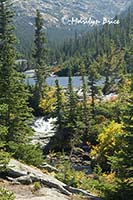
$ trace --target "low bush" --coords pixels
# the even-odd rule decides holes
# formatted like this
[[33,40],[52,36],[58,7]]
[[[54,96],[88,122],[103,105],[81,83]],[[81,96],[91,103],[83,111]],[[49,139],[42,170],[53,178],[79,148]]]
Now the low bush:
[[34,186],[32,187],[34,187],[34,191],[37,191],[41,189],[41,187],[42,187],[40,182],[34,182]]
[[14,200],[15,198],[14,194],[6,189],[2,187],[0,187],[0,200]]
[[0,150],[0,172],[3,172],[7,170],[7,164],[8,164],[10,160],[10,156],[11,157],[9,153],[4,151],[5,150]]
[[9,146],[10,150],[13,154],[13,157],[17,158],[16,159],[24,161],[25,163],[30,165],[39,166],[42,164],[43,160],[43,153],[40,147],[36,145],[37,146],[30,144],[16,144],[12,142],[10,142]]
[[56,178],[70,186],[79,188],[83,189],[107,200],[116,200],[116,198],[112,199],[110,195],[113,194],[117,194],[117,198],[118,196],[117,192],[119,189],[119,179],[117,178],[116,177],[115,173],[108,173],[110,174],[103,173],[101,168],[98,164],[94,169],[94,173],[90,175],[85,174],[85,172],[81,171],[77,171],[73,169],[71,163],[68,161],[64,161],[57,166],[59,170],[59,171],[55,176]]

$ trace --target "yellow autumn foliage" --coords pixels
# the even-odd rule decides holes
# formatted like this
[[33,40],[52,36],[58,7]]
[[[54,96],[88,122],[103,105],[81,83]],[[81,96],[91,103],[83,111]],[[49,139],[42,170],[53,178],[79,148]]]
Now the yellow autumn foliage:
[[[56,99],[57,101],[56,96],[56,87],[46,87],[44,92],[45,94],[45,98],[41,100],[39,106],[42,110],[42,111],[46,113],[50,113],[54,111],[56,107]],[[65,95],[63,91],[62,94],[62,99],[65,103]]]
[[115,150],[119,149],[119,148],[121,144],[120,136],[123,134],[125,134],[123,130],[123,124],[119,124],[114,121],[113,121],[107,126],[109,127],[105,127],[102,133],[99,134],[98,139],[98,143],[100,143],[96,146],[92,148],[94,149],[91,151],[91,156],[94,157],[101,154],[105,156],[107,156],[112,155]]
[[113,173],[106,174],[106,176],[105,177],[107,182],[109,183],[113,183],[116,176],[115,172],[111,172]]

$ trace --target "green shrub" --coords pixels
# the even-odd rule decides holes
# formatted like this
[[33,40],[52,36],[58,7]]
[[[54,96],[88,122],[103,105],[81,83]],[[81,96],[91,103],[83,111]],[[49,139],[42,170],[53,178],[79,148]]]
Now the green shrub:
[[1,187],[0,188],[0,200],[14,200],[15,198],[14,194],[6,189]]
[[40,182],[34,182],[34,191],[37,191],[41,189],[41,185]]
[[86,174],[82,171],[77,171],[74,169],[72,167],[71,163],[68,161],[64,161],[64,162],[60,164],[57,166],[59,170],[59,171],[55,176],[56,178],[70,186],[80,188],[87,190],[88,190],[88,178]]
[[104,193],[105,199],[110,200],[132,200],[133,194],[133,182],[132,184],[129,182],[121,181],[119,178],[116,182],[115,186],[115,190],[110,190],[110,188],[106,188],[105,192]]
[[0,150],[0,172],[3,172],[7,170],[7,164],[9,163],[10,159],[10,154],[4,151],[5,150]]
[[27,164],[37,166],[41,165],[43,161],[43,153],[40,147],[36,145],[28,144],[16,144],[12,142],[9,143],[10,150],[13,154],[13,155],[16,159],[24,161]]
[[58,167],[60,171],[60,172],[55,175],[56,178],[70,186],[77,187],[77,182],[75,176],[75,170],[72,169],[70,162],[66,161],[64,161],[63,164],[59,165],[58,166]]
[[[116,192],[118,188],[117,179],[114,172],[109,174],[102,173],[102,170],[100,166],[98,165],[96,166],[94,170],[94,174],[88,175],[84,173],[86,172],[81,171],[77,171],[73,169],[71,163],[68,161],[61,161],[57,166],[59,170],[59,171],[55,176],[56,178],[70,186],[80,188],[92,193],[96,195],[104,198],[108,200],[110,199],[108,198],[106,198],[109,190],[110,192],[110,194]],[[110,200],[112,200],[111,198]]]

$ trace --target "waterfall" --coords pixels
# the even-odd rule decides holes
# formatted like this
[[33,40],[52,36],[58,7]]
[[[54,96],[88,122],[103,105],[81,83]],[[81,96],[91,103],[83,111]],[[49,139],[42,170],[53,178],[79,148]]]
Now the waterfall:
[[50,140],[50,138],[54,136],[55,132],[55,130],[54,123],[56,122],[56,118],[50,118],[46,120],[44,117],[41,117],[37,118],[34,122],[32,126],[31,126],[34,132],[34,135],[32,141],[33,144],[37,144],[39,143],[42,147],[46,145]]
[[47,134],[53,132],[54,132],[54,122],[57,120],[54,118],[50,118],[46,120],[45,121],[44,117],[40,117],[38,118],[37,118],[32,126],[33,130],[37,133]]

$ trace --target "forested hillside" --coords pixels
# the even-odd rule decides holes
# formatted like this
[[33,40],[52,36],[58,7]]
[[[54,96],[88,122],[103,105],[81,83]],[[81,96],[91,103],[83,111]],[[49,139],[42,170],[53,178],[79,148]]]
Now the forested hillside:
[[[52,60],[57,61],[58,64],[62,66],[63,70],[57,74],[62,75],[68,75],[68,70],[67,66],[72,66],[73,73],[75,74],[80,71],[79,70],[78,65],[81,61],[82,59],[85,64],[87,69],[91,62],[99,55],[101,55],[110,51],[111,45],[109,44],[115,44],[118,48],[127,50],[127,46],[131,45],[130,41],[131,37],[129,33],[130,32],[131,32],[133,28],[132,17],[133,19],[132,11],[132,7],[129,8],[127,12],[125,12],[120,16],[116,16],[116,18],[115,19],[120,21],[120,23],[118,24],[105,24],[105,25],[101,27],[97,27],[87,33],[83,35],[83,34],[79,36],[77,32],[75,32],[75,38],[73,39],[69,39],[64,41],[64,43],[57,51],[53,52],[51,56]],[[127,70],[130,70],[128,64],[127,65]],[[128,53],[126,53],[127,59],[128,61]],[[63,65],[61,64],[64,63]]]
[[[18,189],[24,188],[23,184],[29,185],[28,189],[33,194],[41,194],[44,199],[49,189],[52,195],[55,191],[64,194],[67,199],[72,200],[81,200],[85,199],[102,200],[132,200],[133,176],[133,161],[132,157],[133,153],[132,143],[133,139],[133,68],[133,37],[132,14],[132,7],[119,16],[116,16],[115,20],[120,19],[120,23],[114,25],[107,23],[103,26],[96,27],[84,35],[80,35],[75,32],[75,39],[65,40],[63,44],[48,51],[47,38],[43,28],[44,22],[40,10],[36,10],[33,39],[34,43],[28,56],[28,62],[34,65],[34,85],[25,81],[25,77],[16,61],[19,58],[23,58],[15,48],[17,39],[14,33],[13,17],[15,13],[11,10],[12,6],[8,0],[0,0],[0,179],[0,199],[5,200],[14,200],[15,196],[6,190],[6,188],[11,188],[15,185]],[[61,86],[58,80],[55,81],[55,86],[49,86],[46,80],[52,73],[68,76],[68,84],[65,88]],[[80,75],[82,83],[81,87],[77,89],[73,87],[73,74]],[[48,121],[52,121],[52,136],[49,130],[50,122]],[[38,127],[37,120],[39,120],[40,130],[35,131]],[[45,126],[44,128],[40,122],[42,118]],[[40,192],[45,189],[45,194]],[[32,167],[37,166],[39,169]],[[62,200],[63,196],[58,200]]]
[[27,58],[31,56],[30,52],[34,41],[33,35],[34,37],[34,26],[35,22],[34,21],[36,9],[39,9],[42,15],[44,22],[43,29],[47,36],[48,46],[52,48],[62,43],[64,39],[74,38],[75,32],[79,34],[86,32],[92,28],[90,24],[85,25],[81,24],[71,25],[63,24],[63,18],[65,21],[70,20],[74,18],[89,20],[90,17],[96,20],[102,21],[104,16],[110,19],[115,17],[116,13],[118,15],[128,9],[132,2],[131,0],[107,0],[109,1],[104,0],[98,1],[100,0],[81,0],[83,1],[77,0],[74,1],[70,0],[67,1],[63,0],[51,0],[47,1],[43,0],[12,0],[13,4],[13,9],[16,13],[14,17],[14,23],[16,27],[15,35],[17,35],[19,42],[17,45],[18,50]]

